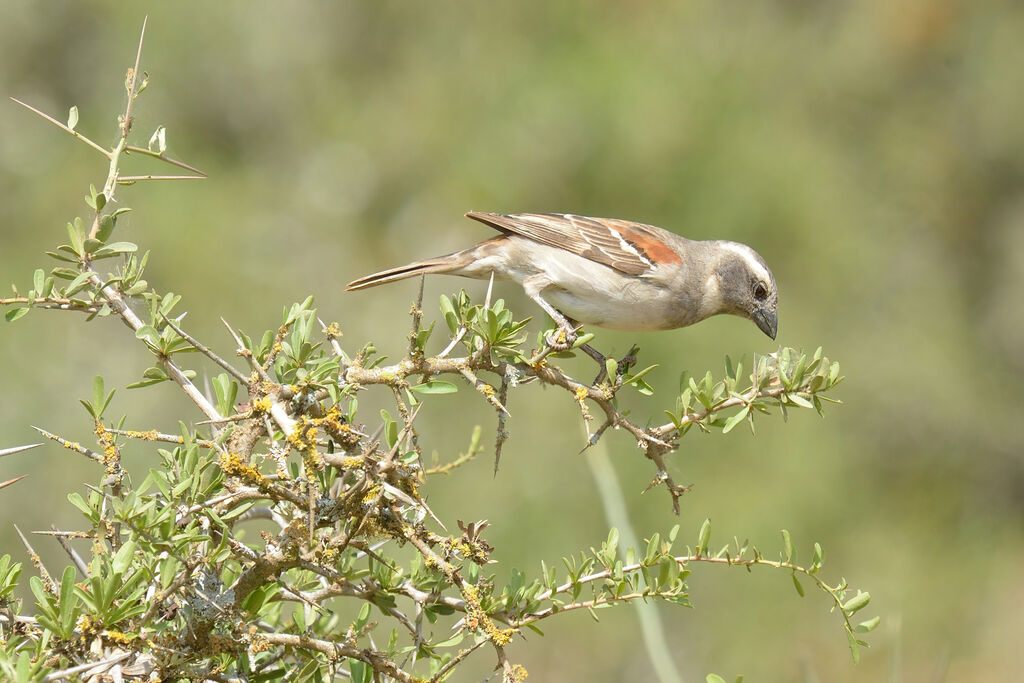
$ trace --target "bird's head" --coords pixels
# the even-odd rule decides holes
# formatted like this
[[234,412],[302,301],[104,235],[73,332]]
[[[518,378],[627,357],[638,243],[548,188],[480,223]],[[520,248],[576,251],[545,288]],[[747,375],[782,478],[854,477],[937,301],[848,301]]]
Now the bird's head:
[[712,277],[715,281],[721,312],[734,314],[750,319],[770,338],[775,339],[777,331],[777,289],[774,277],[762,257],[751,248],[743,244],[732,242],[717,242],[717,257]]

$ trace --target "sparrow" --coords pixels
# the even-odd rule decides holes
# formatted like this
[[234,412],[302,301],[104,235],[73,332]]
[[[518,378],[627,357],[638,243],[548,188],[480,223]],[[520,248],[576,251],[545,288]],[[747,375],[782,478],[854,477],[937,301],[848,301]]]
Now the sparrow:
[[731,314],[747,318],[773,340],[777,332],[777,287],[772,273],[761,256],[746,244],[723,240],[694,241],[654,226],[624,220],[549,213],[502,214],[472,211],[465,216],[490,226],[501,234],[463,250],[371,274],[348,283],[348,292],[425,274],[442,273],[472,278],[516,281],[570,339],[575,338],[573,321],[605,328],[632,331],[663,330],[685,327],[717,314]]

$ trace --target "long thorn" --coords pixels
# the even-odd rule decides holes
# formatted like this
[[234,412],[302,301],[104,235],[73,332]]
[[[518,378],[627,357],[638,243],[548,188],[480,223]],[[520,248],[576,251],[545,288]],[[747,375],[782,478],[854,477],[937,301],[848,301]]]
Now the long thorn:
[[106,158],[111,159],[111,152],[95,142],[45,113],[26,103],[13,97],[9,98],[16,103],[24,107],[72,135],[103,154]]
[[[60,535],[55,535],[55,539],[62,548],[68,555],[79,571],[85,576],[89,576],[90,574],[88,566],[78,554],[71,546],[67,539]],[[51,529],[55,531],[57,530],[51,525]]]
[[160,160],[171,165],[187,170],[203,178],[208,177],[208,174],[182,161],[169,157],[162,153],[154,152],[151,150],[133,145],[125,145],[125,153],[137,153],[146,155]]
[[28,552],[32,562],[37,568],[43,581],[50,586],[55,586],[52,577],[46,569],[38,555],[18,526],[15,523],[13,526],[20,537]]
[[43,445],[42,443],[37,443],[6,449],[0,450],[0,458],[5,456],[32,449],[37,447]]
[[148,20],[148,14],[144,18],[139,41],[136,58],[132,73],[128,95],[127,103],[125,108],[123,125],[122,138],[126,138],[130,127],[132,105],[137,94],[135,90],[138,80],[138,75],[146,28]]
[[491,304],[491,299],[493,287],[494,277],[494,272],[492,271],[489,279],[488,286],[485,298],[484,307],[485,309],[489,309]]
[[120,184],[125,185],[133,184],[138,181],[155,180],[194,180],[205,179],[205,176],[187,175],[137,175],[123,176],[119,175],[116,181]]
[[4,482],[0,482],[0,490],[6,487],[14,484],[28,476],[29,475],[22,475],[15,478]]

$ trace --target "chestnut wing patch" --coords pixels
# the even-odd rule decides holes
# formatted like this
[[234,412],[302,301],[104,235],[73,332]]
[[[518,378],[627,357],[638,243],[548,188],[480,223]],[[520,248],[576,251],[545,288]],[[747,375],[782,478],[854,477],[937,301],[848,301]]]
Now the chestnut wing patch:
[[467,216],[484,223],[506,234],[516,234],[550,246],[563,249],[608,266],[628,275],[641,275],[650,271],[658,264],[680,263],[680,257],[658,237],[659,228],[622,220],[594,218],[565,214],[517,214],[509,215],[470,211]]

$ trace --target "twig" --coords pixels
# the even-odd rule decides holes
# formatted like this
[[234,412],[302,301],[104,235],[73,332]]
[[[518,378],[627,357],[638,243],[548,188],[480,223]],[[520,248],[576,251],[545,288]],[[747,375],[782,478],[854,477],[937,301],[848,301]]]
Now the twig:
[[99,303],[61,297],[42,297],[32,298],[20,297],[0,298],[0,305],[7,305],[26,304],[33,308],[37,308],[45,310],[70,310],[91,313],[96,313],[102,307]]
[[[504,444],[509,436],[506,425],[509,414],[507,410],[503,411],[498,411],[498,416],[495,440],[494,471],[494,476],[497,476],[502,450]],[[503,373],[497,399],[499,404],[503,406],[507,404],[508,392],[510,381],[507,373]]]
[[248,386],[249,378],[244,375],[225,360],[182,329],[169,318],[161,312],[161,316],[165,323],[200,352],[205,355],[227,372],[244,386]]
[[333,659],[338,659],[342,657],[350,657],[364,662],[374,669],[405,683],[413,683],[418,679],[397,667],[384,653],[366,648],[361,649],[341,642],[317,639],[304,635],[299,635],[280,633],[267,633],[256,636],[254,640],[266,642],[266,643],[307,649],[322,653]]
[[436,683],[444,679],[448,672],[463,661],[464,659],[477,650],[489,640],[483,638],[469,648],[462,650],[446,664],[440,668],[436,674],[430,679],[430,683]]
[[102,455],[84,447],[80,443],[68,441],[61,437],[36,426],[30,426],[35,430],[47,438],[53,440],[68,449],[81,454],[99,463],[104,463],[104,459]]
[[124,652],[108,658],[94,662],[90,662],[59,671],[52,672],[40,680],[47,682],[66,680],[74,675],[87,672],[93,676],[97,676],[105,672],[118,663],[132,656],[133,652]]

